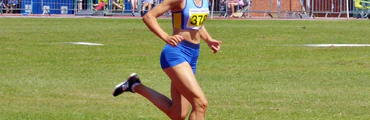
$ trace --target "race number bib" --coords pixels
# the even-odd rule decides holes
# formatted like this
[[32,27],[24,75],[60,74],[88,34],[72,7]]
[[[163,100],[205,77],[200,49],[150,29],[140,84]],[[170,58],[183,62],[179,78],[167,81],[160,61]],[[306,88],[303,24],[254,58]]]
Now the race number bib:
[[208,16],[208,14],[192,14],[190,17],[189,23],[194,26],[202,26],[204,21],[205,21]]
[[194,28],[200,28],[203,24],[206,19],[207,19],[209,12],[209,10],[207,9],[190,9],[189,12],[189,19],[188,26]]

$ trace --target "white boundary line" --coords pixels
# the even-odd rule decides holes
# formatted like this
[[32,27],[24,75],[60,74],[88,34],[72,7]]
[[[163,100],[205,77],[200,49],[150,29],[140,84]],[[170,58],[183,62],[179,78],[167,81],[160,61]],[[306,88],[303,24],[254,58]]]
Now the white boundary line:
[[82,45],[95,46],[103,46],[104,44],[95,43],[83,42],[66,42],[63,44],[71,44]]
[[303,46],[318,47],[365,47],[369,46],[370,48],[370,44],[302,44]]

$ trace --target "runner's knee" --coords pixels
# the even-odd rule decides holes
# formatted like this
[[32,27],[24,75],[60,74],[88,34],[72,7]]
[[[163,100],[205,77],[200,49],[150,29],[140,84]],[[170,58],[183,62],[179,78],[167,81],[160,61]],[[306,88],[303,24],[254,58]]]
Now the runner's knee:
[[208,106],[208,102],[205,98],[203,99],[197,99],[194,101],[193,110],[194,111],[205,113]]

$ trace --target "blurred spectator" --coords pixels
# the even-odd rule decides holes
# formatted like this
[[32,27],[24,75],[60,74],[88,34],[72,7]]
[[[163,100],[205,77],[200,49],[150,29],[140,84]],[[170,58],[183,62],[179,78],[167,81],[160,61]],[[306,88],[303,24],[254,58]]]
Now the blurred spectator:
[[93,5],[95,6],[94,10],[99,11],[100,10],[104,10],[106,5],[106,1],[108,0],[98,0],[98,4]]
[[136,11],[134,10],[138,10],[138,0],[128,0],[128,2],[131,2],[132,15],[135,16],[134,12]]
[[244,4],[243,0],[229,0],[228,3],[228,11],[229,9],[231,13],[229,17],[233,17],[233,15],[235,12],[235,7],[240,6],[238,5],[243,6],[244,6]]
[[123,4],[124,6],[123,1],[124,0],[112,0],[113,8],[113,10],[120,9],[122,10],[123,8]]
[[0,14],[4,13],[3,12],[3,8],[7,7],[6,6],[6,2],[5,4],[6,0],[0,0]]
[[227,4],[226,6],[227,2],[226,0],[221,0],[219,4],[219,10],[222,11],[226,11],[226,8]]
[[13,12],[14,6],[15,8],[18,3],[18,0],[7,0],[6,5],[6,12],[7,14],[9,10],[8,10],[10,7],[10,12],[8,13],[12,14]]
[[145,9],[146,10],[147,7],[149,12],[150,11],[153,5],[153,3],[157,2],[156,1],[156,0],[153,1],[155,2],[152,1],[154,0],[147,0],[143,0],[142,11],[141,12],[141,16],[145,15],[144,14]]
[[78,1],[78,10],[82,10],[82,2],[84,1],[80,0],[76,0]]

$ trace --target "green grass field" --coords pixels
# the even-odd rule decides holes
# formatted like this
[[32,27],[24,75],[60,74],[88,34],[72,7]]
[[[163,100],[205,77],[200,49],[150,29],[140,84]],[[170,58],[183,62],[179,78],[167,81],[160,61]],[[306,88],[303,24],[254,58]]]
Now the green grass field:
[[[273,120],[325,120],[370,119],[370,58],[370,47],[315,47],[299,46],[303,44],[369,44],[370,21],[360,20],[348,21],[332,20],[311,20],[307,21],[277,20],[209,20],[205,24],[208,30],[214,38],[223,41],[221,51],[214,55],[203,41],[201,45],[201,55],[198,63],[197,78],[209,101],[209,106],[206,119],[211,120],[248,120],[252,119]],[[126,93],[115,98],[111,94],[114,86],[123,81],[133,72],[138,73],[144,84],[168,96],[170,81],[161,69],[159,62],[159,56],[164,43],[148,30],[142,21],[137,19],[47,18],[0,18],[1,27],[0,40],[0,120],[7,120],[39,119],[48,120],[54,119],[63,120],[113,120],[117,119],[130,120],[161,120],[169,118],[143,97],[137,94]],[[67,42],[87,42],[104,44],[104,46],[92,46],[65,44]],[[171,32],[171,21],[167,19],[160,19],[160,24],[166,31]]]

